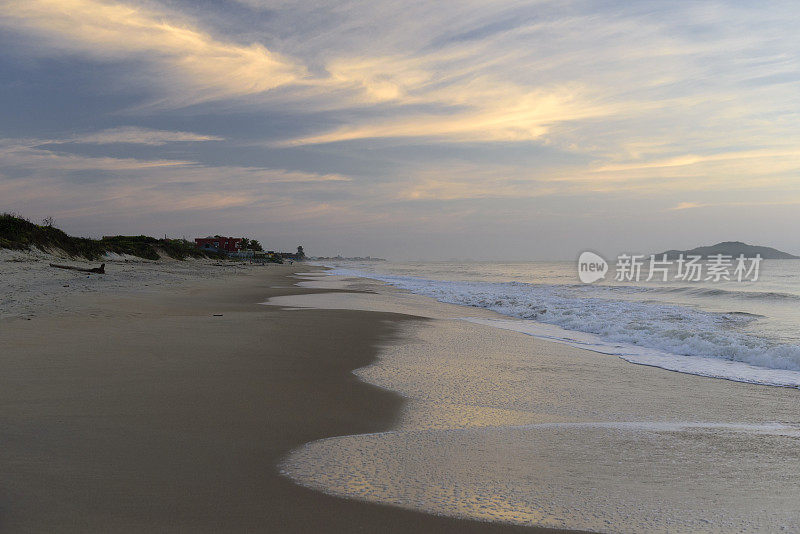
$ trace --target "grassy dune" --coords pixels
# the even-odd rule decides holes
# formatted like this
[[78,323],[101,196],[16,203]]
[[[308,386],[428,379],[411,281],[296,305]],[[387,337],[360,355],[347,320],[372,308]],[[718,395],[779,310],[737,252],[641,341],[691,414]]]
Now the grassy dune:
[[147,236],[119,236],[105,237],[101,240],[70,236],[61,230],[51,225],[38,225],[17,215],[5,213],[0,215],[0,248],[19,250],[29,250],[33,247],[47,251],[59,250],[72,257],[80,257],[92,260],[100,259],[107,252],[130,255],[157,261],[162,255],[181,260],[189,257],[202,258],[224,258],[222,254],[205,252],[195,248],[194,243],[180,239],[159,239]]

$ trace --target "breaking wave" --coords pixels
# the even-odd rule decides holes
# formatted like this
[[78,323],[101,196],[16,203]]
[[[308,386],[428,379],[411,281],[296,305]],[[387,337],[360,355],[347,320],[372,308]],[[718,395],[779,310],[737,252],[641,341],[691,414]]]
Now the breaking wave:
[[[566,331],[561,341],[570,342],[570,332],[579,332],[592,336],[577,344],[601,352],[617,354],[631,361],[690,373],[764,384],[800,387],[800,346],[781,342],[757,335],[744,328],[763,317],[757,314],[736,311],[726,312],[713,312],[691,307],[650,301],[637,301],[610,298],[616,293],[654,290],[640,287],[531,284],[520,282],[487,282],[430,280],[422,278],[369,273],[344,269],[334,269],[331,274],[364,276],[386,282],[396,287],[448,303],[488,309],[509,317],[555,326]],[[777,299],[798,299],[794,295],[770,292],[740,292],[712,289],[678,287],[654,289],[660,291],[711,291],[746,298]],[[511,327],[537,336],[535,329]],[[549,332],[547,338],[559,337]]]

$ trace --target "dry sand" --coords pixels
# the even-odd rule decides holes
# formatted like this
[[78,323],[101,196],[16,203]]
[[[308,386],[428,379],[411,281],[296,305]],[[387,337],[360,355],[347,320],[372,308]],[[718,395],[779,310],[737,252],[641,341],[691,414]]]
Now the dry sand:
[[[123,292],[131,292],[156,294],[164,289],[184,287],[203,280],[217,279],[245,271],[249,268],[248,264],[213,260],[196,260],[178,261],[167,257],[156,262],[131,256],[113,255],[106,259],[91,262],[55,256],[37,251],[27,252],[0,249],[0,319],[17,318],[28,319],[39,316],[70,313],[85,313],[87,301],[72,298],[77,295],[114,295]],[[95,275],[50,267],[49,262],[85,268],[97,267],[102,263],[107,263],[107,275]]]
[[528,532],[525,528],[445,518],[387,506],[340,499],[300,487],[277,474],[276,463],[294,447],[324,437],[388,430],[404,404],[400,396],[359,381],[350,371],[374,361],[377,347],[399,335],[399,324],[420,319],[391,313],[332,310],[295,311],[258,304],[273,296],[317,292],[321,290],[294,287],[293,272],[309,269],[303,266],[221,267],[201,262],[111,263],[104,278],[48,269],[44,258],[5,254],[0,260],[0,437],[0,530],[8,532]]

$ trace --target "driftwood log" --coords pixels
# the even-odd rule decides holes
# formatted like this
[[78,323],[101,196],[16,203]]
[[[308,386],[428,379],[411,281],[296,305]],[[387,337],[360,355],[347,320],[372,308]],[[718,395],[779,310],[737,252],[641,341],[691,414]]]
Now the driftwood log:
[[72,270],[83,272],[99,274],[105,274],[105,263],[101,264],[100,268],[83,268],[72,266],[62,265],[50,263],[51,267],[63,269]]

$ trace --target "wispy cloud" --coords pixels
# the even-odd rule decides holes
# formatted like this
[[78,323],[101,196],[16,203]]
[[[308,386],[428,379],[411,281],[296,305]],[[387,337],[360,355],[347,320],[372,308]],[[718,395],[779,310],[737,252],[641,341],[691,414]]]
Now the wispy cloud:
[[79,53],[101,61],[139,60],[148,65],[151,73],[149,83],[160,85],[163,91],[162,103],[172,105],[187,105],[210,100],[261,93],[296,81],[305,75],[304,68],[257,43],[242,45],[229,40],[218,39],[179,15],[165,10],[152,10],[143,5],[95,0],[5,0],[0,20],[4,25],[26,29],[37,34],[40,40],[38,46],[47,46],[46,53]]
[[689,209],[704,207],[709,206],[706,204],[695,202],[680,202],[680,203],[668,209],[674,211]]
[[163,145],[174,142],[189,142],[224,141],[222,137],[179,131],[170,131],[128,126],[103,130],[98,132],[76,135],[63,139],[48,141],[52,143],[79,143],[104,145],[105,144],[137,144],[155,146]]
[[[53,213],[72,214],[78,206],[104,213],[123,211],[143,214],[202,209],[217,210],[234,206],[263,206],[292,196],[351,182],[350,177],[334,173],[323,174],[252,166],[211,166],[185,160],[122,158],[85,156],[40,147],[44,140],[12,141],[0,141],[0,171],[24,170],[25,179],[4,178],[0,173],[0,197],[23,203],[34,200],[57,208]],[[107,174],[100,180],[91,178],[99,171]]]
[[[466,87],[451,87],[447,98],[438,91],[420,94],[409,98],[406,103],[443,104],[453,108],[435,113],[406,113],[401,117],[388,120],[373,120],[360,125],[346,126],[327,133],[288,140],[278,145],[291,146],[328,143],[376,138],[432,138],[448,142],[503,141],[529,141],[539,139],[548,133],[551,125],[565,121],[599,117],[609,114],[611,110],[588,104],[571,90],[534,91],[525,93],[518,88],[504,88],[500,87],[489,89],[483,84],[479,88],[467,83]],[[392,89],[385,88],[386,93],[392,93]]]
[[791,206],[800,205],[800,197],[786,199],[762,201],[757,200],[753,201],[708,202],[681,202],[672,207],[668,208],[668,211],[677,211],[702,208],[733,208],[750,207]]
[[[244,44],[215,34],[177,11],[102,0],[9,0],[0,22],[37,33],[42,53],[77,53],[99,61],[135,61],[144,66],[148,86],[162,88],[155,101],[164,106],[183,106],[211,100],[261,96],[279,88],[272,101],[298,111],[347,110],[346,124],[316,127],[316,132],[276,142],[280,146],[308,145],[376,138],[425,138],[450,142],[549,142],[584,150],[616,150],[622,145],[659,135],[658,124],[670,116],[675,125],[674,109],[704,107],[707,121],[718,124],[743,118],[754,110],[742,100],[762,85],[732,92],[729,85],[798,71],[797,65],[777,56],[771,61],[747,61],[760,42],[730,29],[702,42],[676,32],[673,24],[645,15],[625,17],[613,12],[582,13],[571,3],[556,11],[552,2],[529,3],[510,1],[496,3],[466,2],[457,11],[416,1],[396,7],[383,3],[344,2],[340,4],[249,1],[245,4],[271,10],[275,22],[265,40],[281,45],[280,53],[255,40],[259,33],[247,32]],[[702,76],[700,64],[732,50],[740,51],[742,58],[726,56],[727,68],[716,80]],[[686,9],[696,23],[709,23],[721,15],[716,9]],[[647,133],[623,124],[631,119],[650,121],[655,128]],[[596,125],[601,118],[620,126],[611,136]],[[740,25],[747,14],[732,10],[724,14]],[[731,76],[744,66],[748,75]]]
[[90,157],[67,152],[50,150],[40,147],[51,142],[45,139],[27,140],[0,140],[0,169],[14,167],[28,172],[43,171],[53,171],[57,172],[70,171],[122,171],[152,169],[159,167],[182,167],[194,165],[193,161],[169,159],[148,159],[104,157]]
[[687,154],[664,159],[652,159],[644,161],[618,164],[602,165],[594,169],[595,172],[608,172],[637,171],[645,169],[659,169],[699,165],[708,163],[729,162],[740,162],[750,160],[756,160],[763,162],[774,158],[791,160],[793,166],[800,162],[800,146],[792,150],[778,150],[772,149],[752,150],[718,153],[702,155],[698,154]]

